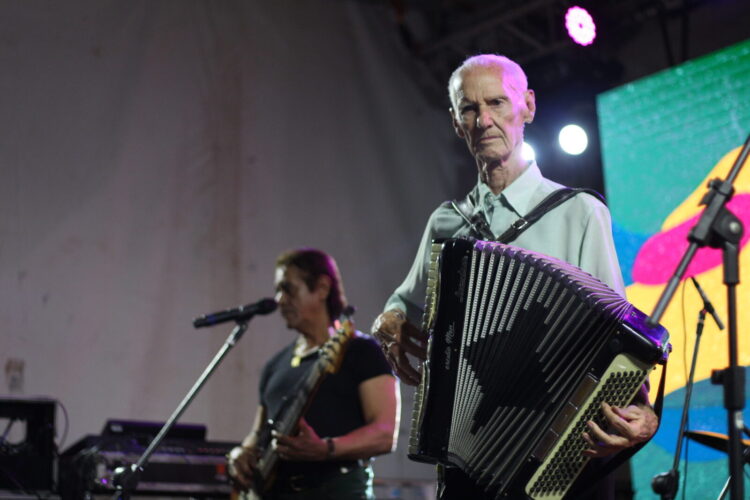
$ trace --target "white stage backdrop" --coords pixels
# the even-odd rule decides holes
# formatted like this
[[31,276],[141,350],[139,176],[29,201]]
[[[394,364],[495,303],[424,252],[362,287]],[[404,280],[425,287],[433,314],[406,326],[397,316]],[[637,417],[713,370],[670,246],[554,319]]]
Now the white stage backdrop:
[[[68,408],[70,427],[63,449],[85,434],[97,434],[107,418],[165,421],[227,337],[230,326],[194,331],[190,321],[197,315],[272,295],[272,263],[280,251],[302,245],[320,247],[337,257],[360,328],[366,331],[387,297],[407,271],[430,210],[443,200],[460,195],[473,178],[473,165],[450,127],[446,109],[428,103],[420,86],[426,77],[401,46],[389,10],[375,2],[330,1],[16,1],[0,3],[0,362],[12,368],[23,362],[23,374],[6,370],[3,393],[56,398]],[[240,440],[248,430],[257,399],[257,381],[264,361],[293,337],[276,315],[253,320],[247,334],[189,408],[181,421],[207,424],[211,440]],[[411,408],[407,390],[399,452],[377,462],[380,477],[432,477],[432,468],[408,462],[404,452]],[[58,439],[62,438],[62,418],[59,412]]]

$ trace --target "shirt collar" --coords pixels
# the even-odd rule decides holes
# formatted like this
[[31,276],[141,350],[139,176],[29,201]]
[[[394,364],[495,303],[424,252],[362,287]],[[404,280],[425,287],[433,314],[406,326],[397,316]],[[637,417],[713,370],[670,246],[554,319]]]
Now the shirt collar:
[[495,196],[485,183],[479,180],[477,186],[477,205],[480,206],[484,203],[488,196],[492,199],[502,196],[513,209],[520,214],[525,215],[531,208],[530,203],[534,192],[541,182],[543,178],[540,169],[535,161],[531,161],[527,168],[523,171],[521,175],[502,191],[499,195]]

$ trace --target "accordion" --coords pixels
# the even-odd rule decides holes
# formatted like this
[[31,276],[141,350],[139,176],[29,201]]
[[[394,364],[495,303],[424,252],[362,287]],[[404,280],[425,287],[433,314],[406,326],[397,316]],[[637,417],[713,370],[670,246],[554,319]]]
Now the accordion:
[[581,436],[589,419],[606,427],[600,408],[602,400],[617,407],[629,405],[655,365],[666,360],[668,335],[662,327],[648,327],[645,315],[600,281],[576,267],[538,253],[498,243],[467,239],[451,239],[433,244],[422,329],[429,333],[428,352],[415,398],[409,444],[410,459],[459,467],[491,498],[562,499],[589,459],[581,454],[588,446]]

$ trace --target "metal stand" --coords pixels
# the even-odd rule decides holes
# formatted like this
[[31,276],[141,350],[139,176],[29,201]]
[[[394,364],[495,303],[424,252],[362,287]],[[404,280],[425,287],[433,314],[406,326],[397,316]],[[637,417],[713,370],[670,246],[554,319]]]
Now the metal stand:
[[[717,500],[723,500],[726,495],[728,489],[731,482],[731,478],[732,477],[728,478],[723,487],[722,491],[721,491]],[[750,447],[746,447],[743,452],[743,457],[744,463],[750,463]],[[745,427],[745,434],[749,435],[747,431],[747,427]]]
[[713,179],[709,184],[709,191],[700,202],[706,207],[698,222],[691,231],[688,237],[690,244],[647,322],[651,326],[658,324],[691,260],[699,247],[708,246],[722,249],[723,255],[724,281],[727,288],[729,336],[729,367],[723,370],[713,371],[712,383],[724,385],[724,404],[727,411],[729,441],[729,456],[732,500],[744,500],[742,445],[740,435],[743,425],[744,392],[745,378],[744,368],[738,365],[736,307],[736,286],[739,282],[739,245],[743,232],[742,222],[727,209],[726,205],[733,193],[733,183],[750,151],[750,136],[748,136],[726,180]]
[[676,444],[676,448],[673,462],[673,466],[670,471],[658,474],[652,478],[652,490],[659,495],[662,500],[673,500],[679,488],[679,463],[681,455],[682,444],[685,436],[686,426],[693,386],[696,363],[699,351],[699,347],[706,316],[708,311],[704,303],[703,309],[699,312],[699,316],[696,331],[696,339],[694,347],[690,371],[686,387],[685,397],[680,425]]
[[247,320],[239,321],[223,345],[190,390],[152,441],[136,463],[129,466],[123,466],[116,468],[113,480],[118,490],[114,495],[112,499],[123,500],[129,500],[132,493],[137,487],[143,468],[152,454],[162,441],[168,432],[192,401],[206,381],[229,351],[236,344],[247,329]]

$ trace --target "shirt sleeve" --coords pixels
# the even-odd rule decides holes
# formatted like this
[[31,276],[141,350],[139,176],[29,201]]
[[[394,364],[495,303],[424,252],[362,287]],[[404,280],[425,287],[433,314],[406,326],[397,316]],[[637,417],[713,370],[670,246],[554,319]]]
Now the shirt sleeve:
[[270,363],[267,363],[262,371],[259,383],[259,402],[261,406],[268,407],[268,404],[264,397],[265,389],[267,385],[269,377],[271,372]]
[[613,239],[610,213],[606,206],[597,200],[594,205],[586,221],[581,240],[580,255],[580,263],[579,267],[606,284],[624,298],[625,294],[625,288]]
[[370,336],[359,332],[357,337],[352,340],[347,353],[346,359],[351,362],[350,367],[357,385],[372,378],[382,375],[391,375],[392,373],[390,366],[384,356],[378,343]]
[[426,287],[432,241],[435,236],[435,224],[436,212],[434,212],[429,219],[425,229],[416,255],[410,270],[405,279],[389,298],[386,303],[384,310],[400,309],[405,312],[409,320],[417,326],[421,323],[426,292]]

